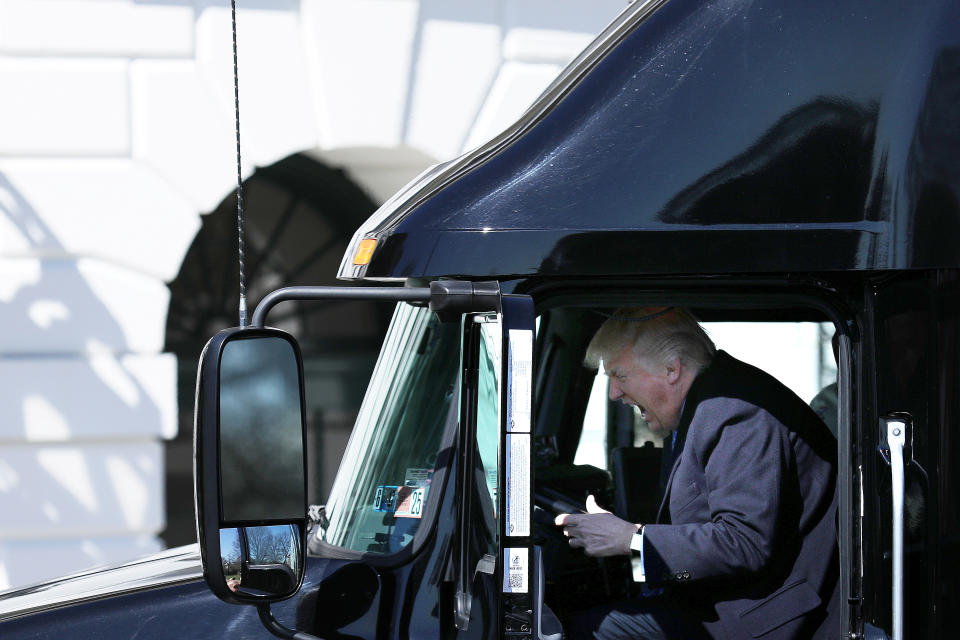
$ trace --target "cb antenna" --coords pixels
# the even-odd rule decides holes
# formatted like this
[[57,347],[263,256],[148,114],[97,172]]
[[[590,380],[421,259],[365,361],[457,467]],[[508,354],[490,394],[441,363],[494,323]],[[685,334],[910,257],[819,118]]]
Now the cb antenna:
[[233,51],[233,70],[235,105],[236,159],[237,177],[237,221],[239,276],[239,326],[244,329],[247,325],[247,313],[244,262],[243,204],[243,191],[241,161],[240,123],[237,41],[236,12],[236,0],[231,0],[232,35]]

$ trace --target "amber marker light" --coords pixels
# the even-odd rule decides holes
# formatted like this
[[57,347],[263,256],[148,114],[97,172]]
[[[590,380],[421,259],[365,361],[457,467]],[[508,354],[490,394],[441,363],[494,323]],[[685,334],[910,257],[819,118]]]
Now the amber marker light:
[[370,261],[373,253],[376,246],[377,240],[373,238],[365,238],[360,243],[355,253],[353,260],[353,264],[357,266],[367,265]]

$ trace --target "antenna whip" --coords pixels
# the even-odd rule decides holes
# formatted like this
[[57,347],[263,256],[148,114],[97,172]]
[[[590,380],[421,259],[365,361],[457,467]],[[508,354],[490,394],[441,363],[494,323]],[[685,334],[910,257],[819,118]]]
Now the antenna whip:
[[241,159],[240,126],[238,69],[236,11],[236,0],[231,0],[232,35],[233,49],[233,69],[235,104],[236,156],[237,178],[237,222],[238,244],[239,280],[239,325],[242,329],[247,326],[247,316],[246,293],[244,266],[243,200],[243,193]]

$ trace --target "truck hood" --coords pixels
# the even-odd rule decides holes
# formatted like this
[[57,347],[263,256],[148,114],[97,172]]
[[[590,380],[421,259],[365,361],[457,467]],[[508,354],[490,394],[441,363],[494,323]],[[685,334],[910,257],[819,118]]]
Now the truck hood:
[[118,566],[102,568],[0,593],[0,621],[48,609],[110,596],[116,594],[147,589],[170,584],[202,579],[202,569],[198,545],[193,544],[167,550],[158,554],[133,561]]

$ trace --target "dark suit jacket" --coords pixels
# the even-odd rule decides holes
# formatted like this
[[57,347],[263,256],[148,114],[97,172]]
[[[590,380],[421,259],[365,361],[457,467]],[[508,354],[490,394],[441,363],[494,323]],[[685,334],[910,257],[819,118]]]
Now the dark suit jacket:
[[839,614],[836,476],[837,441],[816,414],[798,397],[771,376],[720,351],[711,365],[696,377],[687,395],[678,428],[680,453],[674,463],[656,525],[648,524],[644,531],[644,565],[649,586],[668,586],[668,593],[703,624],[713,637],[781,639],[838,636]]

